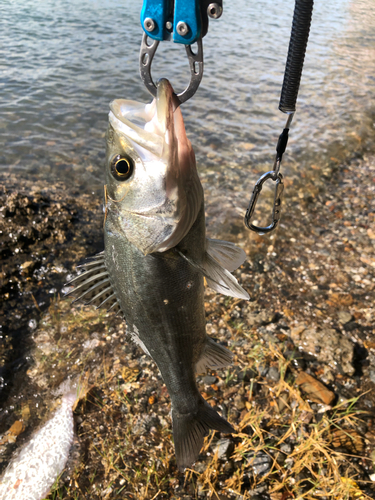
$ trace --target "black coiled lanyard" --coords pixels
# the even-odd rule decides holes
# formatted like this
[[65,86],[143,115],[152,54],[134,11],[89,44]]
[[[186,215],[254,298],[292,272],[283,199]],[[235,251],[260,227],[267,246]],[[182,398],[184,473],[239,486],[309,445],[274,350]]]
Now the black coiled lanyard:
[[[295,112],[298,93],[311,22],[313,7],[313,0],[296,0],[290,41],[279,105],[279,110],[288,114],[286,125],[279,137],[276,149],[276,156],[272,170],[262,175],[254,186],[249,205],[244,218],[245,225],[251,230],[256,232],[262,234],[272,231],[277,225],[280,219],[281,199],[284,187],[283,182],[283,177],[280,171],[281,160],[287,146],[289,129]],[[251,222],[258,199],[264,183],[269,179],[276,182],[271,225],[264,227],[260,227],[253,224]]]

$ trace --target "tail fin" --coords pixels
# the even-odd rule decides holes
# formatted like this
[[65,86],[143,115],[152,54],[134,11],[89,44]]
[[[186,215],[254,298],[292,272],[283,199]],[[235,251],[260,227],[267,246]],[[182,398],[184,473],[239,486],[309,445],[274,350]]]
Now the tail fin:
[[179,469],[183,472],[185,468],[191,466],[196,460],[202,447],[204,438],[208,433],[210,428],[225,433],[230,433],[234,432],[233,427],[223,418],[202,398],[199,404],[198,411],[194,414],[180,414],[172,409],[173,431],[176,458]]

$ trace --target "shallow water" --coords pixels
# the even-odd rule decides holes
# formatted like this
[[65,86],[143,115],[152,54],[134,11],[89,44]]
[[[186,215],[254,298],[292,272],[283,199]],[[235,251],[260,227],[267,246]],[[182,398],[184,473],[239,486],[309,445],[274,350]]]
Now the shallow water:
[[[57,1],[15,0],[1,5],[2,30],[0,34],[1,70],[0,132],[3,143],[0,154],[0,168],[33,172],[53,180],[58,177],[89,190],[101,188],[103,176],[104,141],[109,101],[119,97],[147,101],[151,99],[140,80],[138,72],[138,55],[142,32],[139,21],[141,2],[91,1]],[[267,170],[272,163],[277,138],[285,122],[285,116],[277,109],[290,33],[294,2],[285,0],[253,2],[234,1],[225,3],[222,19],[210,22],[209,34],[204,38],[205,72],[199,92],[183,106],[188,133],[196,151],[201,172],[208,167],[225,173],[228,164],[244,180],[250,175],[249,185],[257,176],[255,169]],[[375,4],[371,1],[334,0],[328,3],[318,0],[315,6],[312,26],[295,118],[292,126],[291,137],[283,167],[284,174],[300,164],[319,163],[329,148],[329,155],[337,156],[374,136],[372,96],[375,89]],[[154,64],[153,78],[168,77],[178,91],[187,83],[188,67],[183,47],[164,42],[158,51]]]

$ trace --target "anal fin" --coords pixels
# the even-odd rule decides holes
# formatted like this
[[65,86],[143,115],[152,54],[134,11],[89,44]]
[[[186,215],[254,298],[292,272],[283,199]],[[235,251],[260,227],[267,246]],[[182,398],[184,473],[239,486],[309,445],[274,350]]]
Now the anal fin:
[[206,341],[205,347],[199,360],[196,364],[196,372],[201,373],[205,372],[209,368],[214,370],[218,369],[223,368],[233,363],[233,353],[223,346],[215,342],[214,340],[207,336]]

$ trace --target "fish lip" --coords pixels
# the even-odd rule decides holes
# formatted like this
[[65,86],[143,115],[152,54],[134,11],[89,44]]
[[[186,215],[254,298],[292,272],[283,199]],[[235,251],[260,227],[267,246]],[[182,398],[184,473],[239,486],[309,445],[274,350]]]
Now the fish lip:
[[166,78],[162,78],[158,80],[156,85],[157,91],[156,98],[156,107],[157,119],[159,123],[164,125],[164,132],[170,130],[172,126],[174,129],[174,118],[173,116],[174,112],[179,105],[179,102],[177,97],[170,82]]

